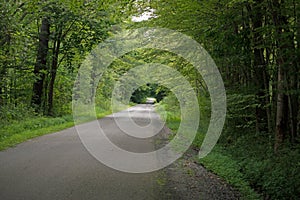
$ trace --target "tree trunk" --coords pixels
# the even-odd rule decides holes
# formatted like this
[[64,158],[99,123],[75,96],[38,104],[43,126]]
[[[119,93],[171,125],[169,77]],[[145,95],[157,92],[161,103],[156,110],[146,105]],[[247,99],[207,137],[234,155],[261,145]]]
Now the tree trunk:
[[34,74],[36,78],[36,79],[33,85],[33,91],[32,98],[31,102],[33,107],[39,112],[42,106],[42,102],[44,89],[44,83],[46,75],[47,65],[48,46],[50,33],[50,24],[48,18],[43,18],[40,30],[39,37],[39,42],[37,56],[36,63],[34,69]]
[[276,121],[275,138],[275,142],[274,149],[276,153],[283,142],[285,138],[286,132],[286,120],[285,116],[286,108],[285,110],[286,101],[284,97],[284,74],[282,69],[282,65],[279,65],[278,72],[278,77],[277,82],[278,80],[277,87],[277,104]]
[[[295,13],[297,21],[296,19],[297,28],[296,31],[297,31],[296,42],[297,40],[296,55],[296,60],[297,66],[296,64],[297,70],[297,83],[296,90],[299,91],[300,91],[300,80],[299,82],[300,76],[299,72],[300,70],[300,50],[299,46],[300,40],[300,10],[300,3],[296,4],[295,0],[294,2],[295,8],[296,13]],[[300,139],[297,137],[300,137],[300,108],[300,95],[298,94],[296,99],[298,107],[297,111],[298,111],[296,115],[298,120],[297,121],[296,127],[297,139]]]
[[269,80],[268,75],[266,71],[266,65],[264,53],[263,42],[263,34],[258,30],[263,27],[264,16],[264,12],[262,6],[263,0],[256,0],[254,6],[252,10],[249,6],[248,9],[250,12],[251,20],[253,24],[253,57],[254,55],[253,61],[254,73],[255,77],[253,77],[256,84],[257,90],[256,95],[256,99],[258,106],[256,106],[256,132],[268,132],[267,125],[267,111],[266,106],[267,108],[266,96],[269,95],[265,92],[269,89],[265,87],[267,86]]
[[61,42],[62,32],[62,27],[59,27],[57,31],[56,41],[54,43],[53,49],[52,62],[50,74],[50,80],[48,94],[48,109],[47,114],[49,115],[53,115],[53,103],[54,85],[55,81],[57,72],[58,64],[58,59]]
[[[290,67],[289,68],[289,76],[288,74],[289,79],[287,81],[289,82],[288,86],[290,91],[288,96],[289,114],[289,121],[291,130],[290,131],[290,139],[292,143],[296,142],[298,135],[299,132],[298,127],[298,121],[299,99],[298,91],[299,91],[299,58],[299,46],[300,36],[299,38],[300,32],[300,25],[299,20],[297,14],[297,5],[295,1],[296,0],[293,0],[293,16],[295,19],[295,24],[299,26],[294,26],[290,39],[289,37],[291,45],[292,44],[290,49],[293,51],[290,53],[296,56],[292,56],[292,62]],[[285,30],[288,31],[292,31],[290,30]]]
[[287,135],[288,129],[287,123],[288,113],[288,99],[286,95],[287,86],[286,82],[287,82],[286,74],[287,76],[287,67],[290,63],[288,61],[289,59],[287,53],[287,49],[290,47],[288,42],[286,41],[287,39],[284,34],[287,34],[285,29],[284,31],[284,26],[287,22],[286,18],[281,12],[282,2],[275,0],[273,3],[273,14],[272,12],[276,33],[275,37],[277,44],[277,48],[276,63],[278,67],[277,88],[277,95],[276,106],[277,104],[276,113],[275,139],[274,151],[277,152],[284,141]]

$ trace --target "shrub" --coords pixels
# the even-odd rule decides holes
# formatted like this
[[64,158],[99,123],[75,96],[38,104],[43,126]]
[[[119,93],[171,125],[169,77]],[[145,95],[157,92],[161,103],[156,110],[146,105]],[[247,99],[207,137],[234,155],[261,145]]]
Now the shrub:
[[5,124],[14,121],[22,120],[22,119],[31,117],[32,116],[36,115],[36,112],[35,114],[34,109],[29,107],[22,103],[17,105],[11,104],[9,104],[0,106],[0,120],[1,124]]

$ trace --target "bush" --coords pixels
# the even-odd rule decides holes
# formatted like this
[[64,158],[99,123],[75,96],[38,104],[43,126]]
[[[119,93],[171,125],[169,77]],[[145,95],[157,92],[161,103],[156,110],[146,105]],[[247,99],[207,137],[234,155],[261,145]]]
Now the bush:
[[247,199],[249,200],[254,199],[252,200],[260,199],[260,196],[251,188],[249,184],[245,178],[243,173],[241,173],[241,168],[238,162],[225,153],[221,148],[217,147],[215,147],[213,151],[207,156],[199,160],[201,164],[202,164],[208,169],[212,171],[221,177],[234,187],[238,189],[241,193],[242,195],[242,199]]
[[[253,120],[251,115],[242,118],[233,115],[234,111],[229,110],[229,116],[225,131],[221,136],[219,142],[212,152],[206,158],[199,160],[206,168],[213,171],[240,191],[243,195],[243,199],[258,199],[263,198],[267,200],[272,199],[299,199],[300,193],[300,145],[293,144],[293,149],[286,144],[286,148],[275,154],[273,150],[274,136],[264,133],[256,133],[253,129],[252,125],[240,127],[239,124],[245,124],[245,121],[252,122]],[[167,124],[170,129],[177,130],[180,123],[180,114],[178,104],[174,96],[169,96],[161,102],[157,108],[158,112],[166,111],[167,115]],[[200,102],[201,117],[199,130],[193,143],[194,146],[200,148],[205,135],[209,119],[207,102],[203,98]],[[231,96],[231,101],[239,103],[238,108],[243,110],[246,113],[251,113],[252,107],[243,107],[246,103],[247,98],[239,100],[239,96]],[[250,100],[253,97],[249,96]]]
[[6,104],[8,105],[4,105],[0,106],[0,120],[1,124],[4,124],[9,123],[13,121],[17,121],[21,120],[25,118],[28,118],[32,116],[36,115],[33,108],[29,107],[24,104],[20,104],[16,105],[12,104]]
[[232,145],[226,145],[225,152],[231,155],[234,160],[240,165],[240,171],[244,176],[245,180],[249,182],[250,186],[263,195],[264,199],[297,199],[300,195],[300,147],[292,149],[288,146],[275,154],[272,148],[272,143],[268,137],[258,134],[248,134],[240,137]]

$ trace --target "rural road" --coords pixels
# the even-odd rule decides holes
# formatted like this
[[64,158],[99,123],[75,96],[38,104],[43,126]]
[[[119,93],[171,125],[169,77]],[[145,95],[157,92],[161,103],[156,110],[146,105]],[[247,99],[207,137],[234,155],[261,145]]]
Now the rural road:
[[[90,155],[81,142],[74,127],[56,133],[47,135],[25,142],[7,150],[0,152],[0,200],[15,200],[19,199],[26,200],[58,200],[62,199],[81,200],[117,200],[121,199],[125,200],[160,199],[159,193],[160,187],[157,180],[160,172],[135,174],[121,172],[110,168],[104,165]],[[116,124],[114,118],[121,118],[124,123],[131,118],[125,118],[124,111],[98,120],[99,123],[112,142],[124,149],[135,152],[146,152],[153,151],[155,147],[153,138],[140,139],[136,139],[123,133]],[[150,121],[149,116],[155,118],[159,117],[153,111],[152,105],[140,105],[130,108],[130,114],[140,126],[144,126],[148,125]],[[85,126],[86,131],[93,131],[86,123],[81,126]],[[150,132],[156,128],[148,126]]]
[[[239,195],[233,188],[216,176],[199,165],[195,159],[197,152],[190,153],[191,149],[181,158],[166,168],[151,173],[125,173],[108,167],[93,157],[83,145],[78,135],[77,130],[85,131],[92,145],[105,145],[102,140],[98,140],[94,134],[96,129],[94,125],[99,124],[106,135],[113,143],[121,148],[131,152],[141,153],[150,152],[161,147],[167,141],[165,136],[171,132],[163,124],[155,112],[152,105],[138,105],[129,108],[130,118],[124,111],[110,115],[97,121],[87,123],[71,128],[55,133],[36,138],[20,144],[15,147],[0,152],[0,200],[7,200],[189,200],[193,199],[210,200],[239,199]],[[117,156],[111,156],[113,161],[123,160],[125,165],[134,167],[140,164]],[[128,125],[131,119],[140,126]],[[157,135],[149,137],[157,132],[161,127],[165,127]],[[147,127],[144,131],[139,132],[139,127]],[[141,138],[135,138],[128,134],[128,130],[132,134]],[[116,119],[120,125],[121,130],[117,124]],[[111,157],[108,152],[107,158]]]

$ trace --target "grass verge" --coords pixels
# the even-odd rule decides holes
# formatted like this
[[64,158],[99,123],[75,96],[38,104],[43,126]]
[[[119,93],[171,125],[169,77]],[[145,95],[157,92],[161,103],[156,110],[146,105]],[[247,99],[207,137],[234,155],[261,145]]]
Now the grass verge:
[[[242,173],[240,172],[241,168],[238,163],[238,162],[233,159],[217,145],[210,154],[204,158],[197,161],[201,164],[208,170],[212,172],[220,177],[240,192],[241,196],[241,199],[254,200],[261,199],[260,195],[258,194],[252,189]],[[178,113],[171,112],[167,112],[165,121],[167,125],[175,134],[180,124],[180,118],[176,117]],[[206,131],[200,127],[198,132],[192,145],[197,148],[201,147],[202,142],[205,136],[205,135],[202,133]],[[157,112],[160,113],[160,106],[164,105],[158,105]],[[170,139],[175,136],[173,133],[170,137]]]
[[199,159],[199,163],[201,163],[207,169],[211,171],[216,174],[223,179],[240,192],[242,196],[241,199],[250,200],[254,200],[261,199],[260,195],[259,195],[250,187],[249,183],[245,180],[244,175],[240,172],[241,168],[238,163],[234,160],[228,155],[225,154],[220,147],[216,146],[211,153],[210,153],[205,157],[201,159]]
[[[67,115],[65,116],[52,118],[50,117],[35,117],[23,119],[22,121],[14,121],[4,124],[0,124],[0,151],[16,145],[30,139],[40,136],[52,133],[66,129],[74,126],[73,115]],[[101,118],[112,113],[109,111],[97,111],[97,118]]]

